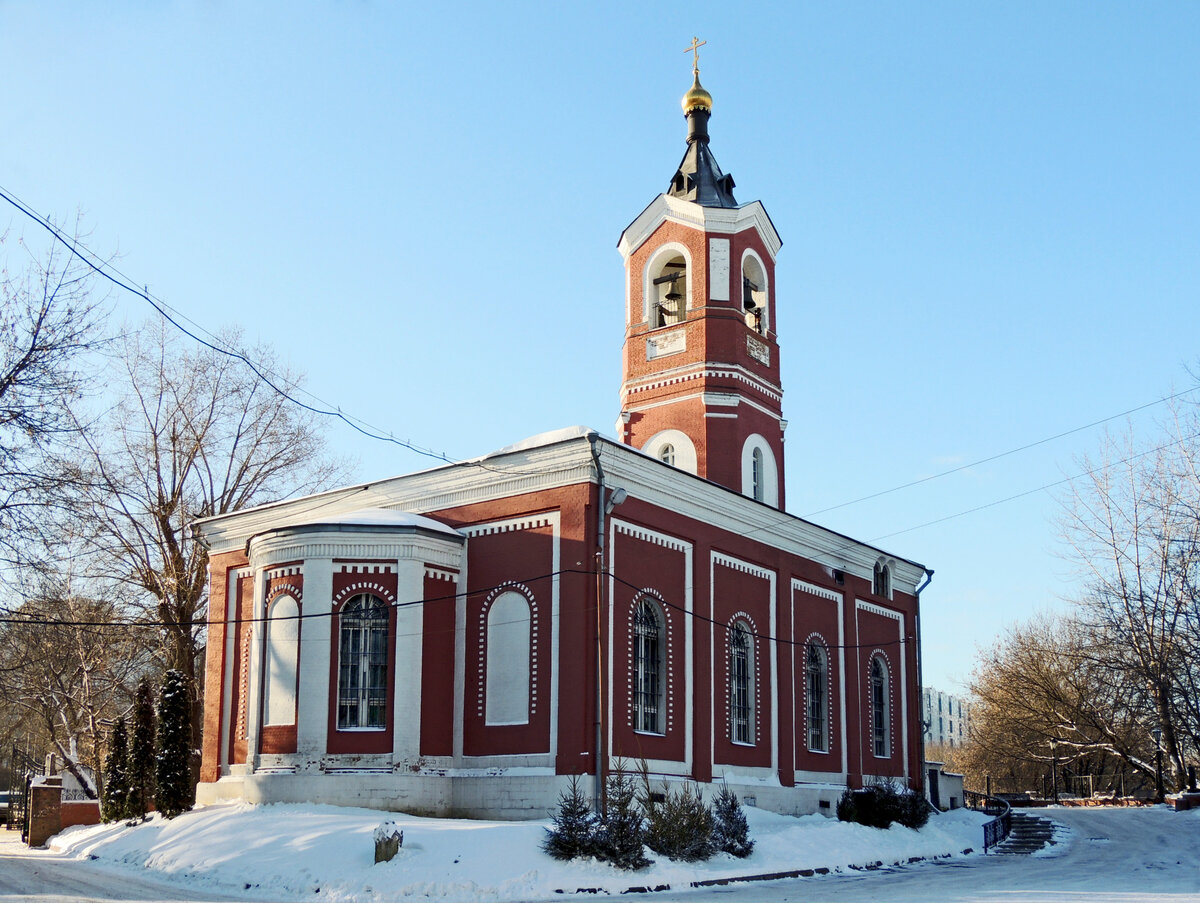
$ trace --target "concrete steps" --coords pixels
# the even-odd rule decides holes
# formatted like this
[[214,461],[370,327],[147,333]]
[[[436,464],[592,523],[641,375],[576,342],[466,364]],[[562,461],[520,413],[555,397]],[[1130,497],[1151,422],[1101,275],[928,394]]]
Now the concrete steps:
[[1048,819],[1013,810],[1011,818],[1011,833],[1005,841],[993,848],[991,852],[998,854],[1021,855],[1029,855],[1055,843],[1053,825]]

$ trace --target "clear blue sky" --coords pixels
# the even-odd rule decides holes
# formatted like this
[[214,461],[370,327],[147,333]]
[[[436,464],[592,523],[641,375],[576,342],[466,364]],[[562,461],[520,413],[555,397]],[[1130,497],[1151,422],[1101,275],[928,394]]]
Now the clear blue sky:
[[[715,99],[711,146],[744,201],[763,200],[784,240],[777,275],[790,511],[804,515],[1086,424],[1189,386],[1200,330],[1200,6],[1186,3],[900,3],[659,4],[123,3],[0,2],[0,184],[40,211],[63,219],[83,210],[95,251],[121,253],[120,269],[209,329],[237,323],[305,371],[314,394],[398,436],[461,458],[546,430],[580,422],[610,433],[618,408],[623,290],[618,234],[666,185],[685,147],[679,99],[690,83],[689,39],[700,35],[702,80]],[[891,534],[1062,479],[1101,438],[1096,428],[942,479],[817,516],[815,520],[928,564],[938,572],[924,599],[925,682],[954,691],[970,673],[975,651],[1009,623],[1072,593],[1055,526],[1056,495],[1045,491],[933,526]],[[331,427],[331,440],[367,480],[425,467],[428,459]],[[137,322],[148,313],[143,303],[120,298],[116,314]],[[1149,433],[1160,408],[1136,415],[1133,425]],[[31,233],[16,213],[0,213],[0,224]]]

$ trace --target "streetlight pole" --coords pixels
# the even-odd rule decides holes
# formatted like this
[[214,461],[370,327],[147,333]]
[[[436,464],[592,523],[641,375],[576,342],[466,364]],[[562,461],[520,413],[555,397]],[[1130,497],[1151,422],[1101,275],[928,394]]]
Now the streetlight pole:
[[1151,732],[1155,742],[1156,748],[1155,799],[1155,803],[1162,803],[1165,798],[1165,791],[1163,782],[1162,765],[1161,728],[1156,727]]
[[1052,793],[1054,804],[1059,804],[1059,796],[1057,782],[1057,760],[1056,751],[1057,739],[1051,738],[1050,743],[1052,754]]

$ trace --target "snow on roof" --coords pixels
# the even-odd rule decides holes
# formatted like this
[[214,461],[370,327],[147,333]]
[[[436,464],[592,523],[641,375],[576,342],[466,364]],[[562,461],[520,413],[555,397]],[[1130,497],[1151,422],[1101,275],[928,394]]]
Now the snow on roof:
[[584,438],[590,435],[597,434],[597,430],[581,425],[577,425],[541,433],[503,447],[484,456],[488,457],[522,451],[573,439]]
[[417,527],[458,536],[458,531],[436,520],[406,511],[376,507],[369,507],[350,512],[314,518],[292,526],[329,525],[349,525],[391,527]]

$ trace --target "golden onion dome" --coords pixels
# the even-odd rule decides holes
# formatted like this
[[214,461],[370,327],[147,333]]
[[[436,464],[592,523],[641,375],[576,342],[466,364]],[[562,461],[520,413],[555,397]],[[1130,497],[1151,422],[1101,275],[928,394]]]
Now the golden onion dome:
[[710,113],[712,109],[712,98],[708,91],[701,86],[697,72],[694,76],[693,84],[683,97],[681,103],[684,114],[686,115],[697,109],[702,109]]

